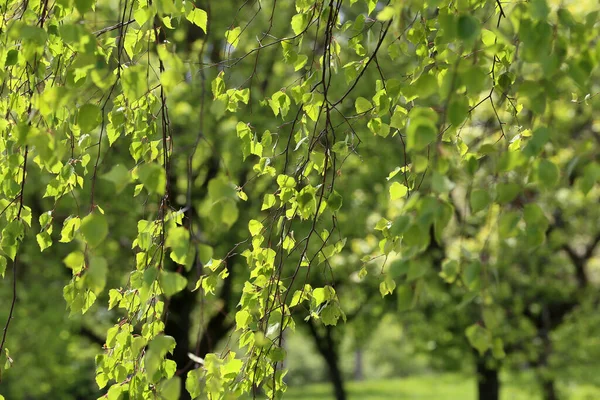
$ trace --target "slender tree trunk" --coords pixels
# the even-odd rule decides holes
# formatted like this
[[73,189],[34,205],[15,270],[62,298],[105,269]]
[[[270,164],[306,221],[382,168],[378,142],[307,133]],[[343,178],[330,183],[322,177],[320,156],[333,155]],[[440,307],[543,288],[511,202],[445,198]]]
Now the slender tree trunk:
[[345,391],[342,373],[339,367],[339,358],[337,350],[337,345],[332,334],[333,330],[331,326],[326,326],[324,333],[320,333],[315,324],[312,320],[309,320],[308,325],[318,350],[324,359],[328,369],[330,381],[333,387],[336,400],[346,400],[347,396]]
[[556,390],[555,381],[553,380],[547,380],[542,383],[543,399],[546,400],[558,400],[559,398],[558,394]]
[[491,368],[486,364],[486,359],[482,357],[477,357],[478,397],[479,400],[499,400],[500,383],[497,369]]
[[232,324],[226,322],[227,315],[226,311],[223,310],[211,318],[201,338],[198,348],[197,356],[204,358],[207,354],[215,351],[216,346],[221,339],[223,339],[233,326]]
[[[552,307],[547,306],[545,305],[542,310],[542,317],[541,319],[542,325],[539,330],[539,332],[544,344],[544,350],[539,359],[539,366],[543,368],[547,367],[549,363],[549,359],[552,352],[552,341],[550,337],[550,333],[554,326],[556,326],[562,323],[563,315],[553,312]],[[555,385],[554,378],[542,375],[540,379],[542,388],[543,398],[545,400],[558,400],[558,396]]]
[[[189,331],[191,324],[191,313],[196,302],[195,295],[197,294],[188,290],[184,290],[170,298],[167,318],[165,330],[166,334],[172,336],[176,342],[176,346],[173,353],[172,359],[176,362],[178,370],[186,367],[190,360],[187,354],[190,352],[190,336]],[[188,400],[191,398],[189,394],[182,385],[180,400]]]
[[332,356],[325,358],[329,369],[330,379],[332,384],[334,388],[334,392],[336,400],[346,400],[347,396],[345,391],[344,384],[341,372],[339,368],[338,361],[333,354]]
[[363,380],[364,376],[363,371],[363,352],[361,348],[357,348],[354,353],[355,357],[354,374],[354,380],[359,381]]

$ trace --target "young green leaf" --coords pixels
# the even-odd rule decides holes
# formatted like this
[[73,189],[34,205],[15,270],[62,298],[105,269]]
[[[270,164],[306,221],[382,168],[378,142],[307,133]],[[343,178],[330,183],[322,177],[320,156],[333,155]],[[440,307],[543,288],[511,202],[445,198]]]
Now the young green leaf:
[[94,211],[86,216],[81,222],[79,230],[90,247],[96,247],[103,242],[108,234],[108,224],[104,215],[97,211]]

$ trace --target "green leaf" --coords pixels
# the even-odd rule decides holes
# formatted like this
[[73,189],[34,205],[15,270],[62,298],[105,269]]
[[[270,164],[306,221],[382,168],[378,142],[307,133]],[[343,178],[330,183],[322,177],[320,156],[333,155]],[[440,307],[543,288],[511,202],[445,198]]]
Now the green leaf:
[[23,239],[24,233],[24,229],[23,222],[19,220],[13,220],[5,226],[2,232],[2,238],[0,242],[0,247],[5,254],[12,260],[14,261],[20,241]]
[[293,16],[291,20],[291,26],[293,31],[295,35],[298,35],[302,33],[308,24],[309,20],[309,16],[307,14],[301,13]]
[[123,90],[123,94],[129,102],[134,102],[140,99],[148,90],[148,85],[146,77],[146,69],[139,65],[140,66],[135,66],[124,69],[121,75],[121,83]]
[[142,26],[152,17],[155,15],[155,11],[150,7],[145,7],[141,8],[138,8],[134,13],[134,18],[139,25]]
[[123,297],[119,290],[114,289],[110,289],[109,292],[109,306],[108,308],[109,310],[117,306]]
[[9,50],[6,55],[6,59],[5,66],[11,66],[17,64],[19,52],[17,50],[13,49],[11,50]]
[[116,164],[110,171],[102,176],[102,178],[112,182],[115,186],[118,195],[131,181],[131,174],[127,168],[120,164]]
[[285,117],[289,111],[291,105],[291,101],[289,97],[285,92],[281,91],[277,91],[268,102],[273,111],[276,117],[279,113],[283,117]]
[[235,48],[239,45],[240,38],[241,32],[242,31],[240,27],[236,27],[226,31],[225,36],[227,43],[228,43]]
[[206,11],[203,10],[198,8],[194,8],[186,17],[188,20],[194,24],[199,27],[206,33],[207,31],[207,15]]
[[249,312],[245,310],[241,310],[236,313],[235,318],[237,330],[247,328],[252,318]]
[[397,129],[401,129],[406,125],[407,117],[408,113],[406,109],[400,106],[397,106],[393,114],[391,119],[390,126]]
[[180,397],[180,389],[181,391],[180,377],[176,376],[162,382],[159,386],[158,392],[159,394],[159,398],[163,400],[178,400]]
[[269,353],[269,357],[271,361],[278,362],[284,361],[286,354],[286,350],[280,347],[273,347],[271,351]]
[[419,77],[413,84],[411,88],[417,93],[414,94],[420,98],[427,98],[437,93],[439,93],[438,82],[436,78],[433,74],[423,73]]
[[266,194],[264,197],[264,199],[261,207],[261,211],[264,210],[268,209],[272,207],[276,204],[276,199],[275,195],[271,194]]
[[186,265],[189,248],[190,237],[189,233],[187,229],[183,227],[176,227],[168,230],[167,238],[165,244],[167,247],[171,248],[170,258],[176,263],[182,265]]
[[335,290],[330,286],[326,286],[322,288],[315,288],[313,291],[312,296],[314,303],[315,307],[317,307],[323,303],[332,299],[335,298]]
[[539,182],[542,186],[547,188],[551,188],[557,185],[559,181],[560,177],[560,171],[557,165],[550,161],[546,159],[542,159],[539,163],[537,169],[537,177]]
[[158,335],[152,339],[148,346],[148,349],[145,354],[144,360],[144,364],[148,378],[152,382],[158,381],[161,377],[155,377],[156,372],[159,371],[162,366],[164,358],[167,353],[172,353],[176,345],[176,343],[173,337],[165,335]]
[[73,238],[81,225],[81,220],[77,217],[71,217],[73,216],[67,218],[63,224],[63,227],[60,233],[60,243],[68,243],[73,240]]
[[96,375],[95,380],[97,384],[99,389],[103,389],[107,384],[109,380],[108,376],[102,372],[101,372]]
[[488,191],[480,189],[476,189],[471,192],[470,199],[470,205],[472,213],[474,214],[486,208],[490,202],[491,198]]
[[90,258],[89,266],[84,276],[84,282],[87,287],[93,292],[97,294],[101,293],[105,286],[108,269],[106,260],[102,257],[95,256]]
[[504,350],[503,342],[501,338],[495,338],[493,342],[492,353],[495,359],[501,359],[505,358],[506,354]]
[[387,6],[383,8],[383,10],[378,13],[376,18],[380,21],[388,21],[392,19],[393,19],[396,14],[396,10],[392,7],[391,6]]
[[94,104],[84,104],[78,111],[78,115],[77,120],[80,127],[82,131],[87,133],[92,131],[94,129],[101,123],[102,117],[102,113],[100,107]]
[[534,19],[541,20],[546,20],[550,11],[549,7],[545,0],[530,0],[530,7],[531,15]]
[[410,225],[411,220],[409,216],[407,215],[401,215],[395,219],[392,224],[390,228],[390,234],[393,236],[399,236],[405,233]]
[[108,234],[108,224],[104,215],[96,211],[86,216],[81,222],[80,232],[81,232],[85,240],[91,247],[95,247],[102,243]]
[[521,218],[517,212],[511,211],[512,212],[507,212],[501,215],[499,220],[498,231],[500,237],[504,239],[508,238],[513,237],[517,234],[518,230],[516,229],[519,222]]
[[396,200],[406,196],[408,192],[408,188],[404,185],[397,182],[393,182],[389,190],[391,200]]
[[306,114],[312,121],[316,122],[319,117],[322,107],[324,100],[324,96],[318,92],[314,92],[308,95],[308,100],[304,102],[303,107]]
[[495,33],[487,29],[483,29],[482,32],[482,41],[484,45],[488,47],[494,45],[496,41],[497,37]]
[[197,368],[189,371],[187,374],[185,385],[186,390],[190,393],[190,395],[193,399],[198,398],[202,393],[203,384],[201,383],[204,372],[203,368]]
[[373,108],[372,104],[367,99],[362,97],[358,97],[355,102],[355,107],[357,114],[361,114],[365,113],[369,111]]
[[294,178],[290,176],[281,174],[283,175],[277,175],[277,181],[278,185],[282,188],[293,188],[296,186],[296,182]]
[[36,238],[37,242],[40,248],[41,253],[42,252],[46,249],[52,245],[52,239],[50,235],[47,231],[37,233]]
[[73,275],[79,274],[82,270],[84,266],[85,260],[83,252],[77,250],[68,254],[63,260],[64,264],[69,268],[73,270]]
[[75,6],[77,10],[82,16],[87,12],[92,10],[94,6],[95,2],[94,0],[75,0]]
[[186,288],[187,284],[187,279],[179,273],[161,270],[159,279],[161,287],[166,297],[170,297]]
[[439,275],[448,283],[453,283],[456,279],[460,271],[459,263],[455,260],[445,260],[442,264],[442,270]]
[[480,355],[483,355],[486,351],[492,347],[492,335],[490,331],[478,324],[473,324],[466,329],[465,332],[470,344],[478,351]]
[[259,221],[255,220],[250,220],[248,226],[249,231],[252,236],[253,236],[259,235],[263,228],[263,224]]
[[243,365],[243,361],[239,359],[234,358],[236,353],[230,351],[228,360],[222,365],[221,370],[223,376],[233,378],[239,374]]
[[514,183],[499,183],[496,188],[497,195],[497,199],[496,199],[499,204],[506,204],[511,202],[517,197],[521,190],[521,188],[518,184]]
[[148,191],[149,193],[154,194],[164,195],[166,188],[166,173],[163,167],[155,163],[148,163],[141,165],[138,169],[138,176],[140,181]]
[[407,142],[406,144],[407,150],[422,150],[437,138],[437,129],[433,122],[429,119],[418,117],[409,119],[407,130]]
[[338,192],[334,191],[329,195],[329,196],[327,200],[327,206],[333,211],[337,211],[341,208],[343,201],[342,197]]
[[407,281],[414,281],[422,277],[427,273],[430,268],[430,264],[428,262],[416,259],[412,259],[409,264],[409,268],[407,274]]
[[468,101],[466,96],[455,96],[450,103],[448,109],[448,118],[450,123],[455,127],[459,127],[466,118],[468,113],[469,107]]
[[386,276],[385,280],[380,283],[379,289],[382,297],[384,297],[389,294],[392,294],[394,290],[396,287],[396,283],[389,275],[387,276]]
[[409,247],[413,247],[418,249],[422,248],[428,244],[429,239],[429,235],[420,225],[415,223],[410,226],[409,227],[403,236],[403,243]]
[[458,18],[457,25],[457,29],[458,37],[462,40],[468,43],[474,42],[478,36],[480,32],[480,24],[478,19],[471,15],[462,15]]
[[463,281],[470,290],[476,290],[479,286],[480,281],[481,265],[480,261],[474,261],[469,263],[465,269],[463,273]]
[[339,319],[341,316],[345,321],[345,316],[340,308],[339,304],[337,302],[333,302],[328,304],[320,313],[320,318],[324,325],[329,326],[336,326]]
[[107,395],[107,400],[121,400],[123,396],[122,397],[123,387],[120,385],[112,385],[108,391],[106,397]]
[[533,137],[528,141],[526,146],[523,151],[525,155],[534,157],[540,155],[545,145],[550,139],[550,130],[545,127],[540,127],[533,132]]

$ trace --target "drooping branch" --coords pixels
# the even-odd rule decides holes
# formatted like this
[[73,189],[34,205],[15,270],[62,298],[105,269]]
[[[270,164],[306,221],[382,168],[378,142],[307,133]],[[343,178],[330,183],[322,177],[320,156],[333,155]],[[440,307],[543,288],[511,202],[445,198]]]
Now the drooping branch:
[[[12,297],[8,315],[4,328],[0,345],[0,356],[5,347],[5,345],[9,327],[12,320],[17,298],[17,268],[19,253],[17,252],[13,259],[12,268]],[[24,204],[24,194],[27,171],[27,164],[29,149],[28,145],[25,147],[24,160],[22,170],[22,174],[21,187],[19,197],[19,206],[16,218],[15,220],[20,220]]]

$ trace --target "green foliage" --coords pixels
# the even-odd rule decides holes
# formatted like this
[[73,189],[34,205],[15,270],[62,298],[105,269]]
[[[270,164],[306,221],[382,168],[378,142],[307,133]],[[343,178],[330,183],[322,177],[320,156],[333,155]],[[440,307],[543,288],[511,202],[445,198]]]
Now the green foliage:
[[[540,0],[507,4],[487,1],[393,1],[381,8],[376,0],[295,1],[295,7],[269,0],[240,6],[226,1],[210,11],[182,1],[125,1],[124,5],[102,0],[2,2],[0,57],[0,275],[15,282],[2,292],[7,322],[0,354],[17,342],[10,325],[19,294],[14,290],[20,271],[35,268],[45,280],[38,253],[63,262],[71,280],[54,297],[64,297],[72,319],[98,319],[107,332],[104,347],[96,357],[96,384],[107,398],[178,398],[184,389],[194,398],[240,397],[258,387],[270,398],[279,398],[285,393],[283,334],[304,319],[328,326],[341,325],[361,292],[394,299],[394,312],[420,311],[427,320],[431,304],[459,310],[460,318],[434,322],[452,326],[482,356],[509,359],[508,345],[523,341],[502,327],[535,325],[535,310],[549,298],[578,303],[591,284],[584,271],[595,247],[598,196],[597,123],[594,119],[600,55],[598,13],[583,14]],[[236,323],[236,351],[210,352],[191,369],[174,361],[177,340],[169,334],[167,303],[185,294],[196,308],[196,295]],[[555,261],[549,271],[538,272],[535,266],[565,251],[577,274]],[[508,309],[518,315],[508,322]],[[61,226],[57,245],[54,227]],[[102,21],[121,21],[112,27]]]

